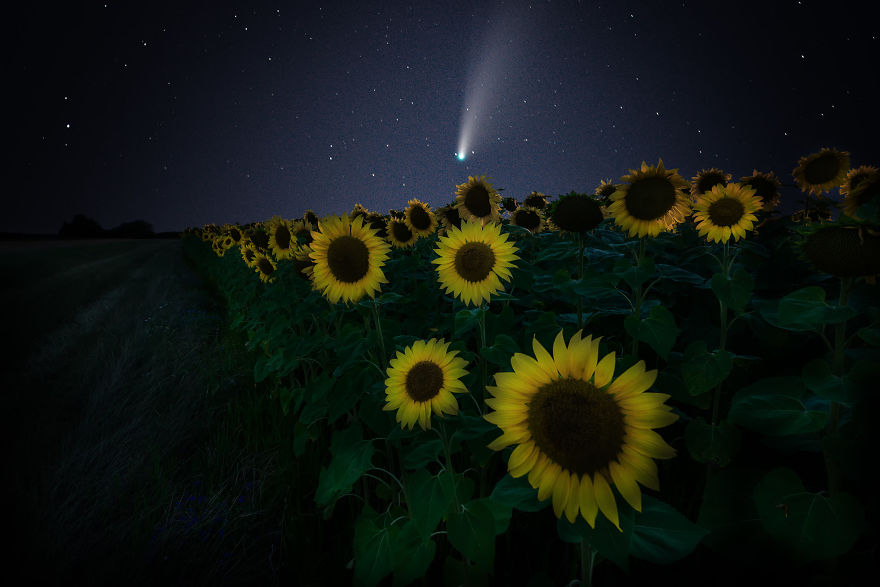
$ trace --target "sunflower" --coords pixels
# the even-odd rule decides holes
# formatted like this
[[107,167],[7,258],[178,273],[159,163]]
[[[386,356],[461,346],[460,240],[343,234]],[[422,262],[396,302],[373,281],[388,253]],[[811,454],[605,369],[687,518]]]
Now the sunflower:
[[523,206],[535,208],[540,210],[544,210],[547,206],[547,196],[544,194],[536,191],[532,191],[523,201]]
[[731,174],[723,172],[721,169],[713,168],[700,170],[697,175],[693,177],[690,186],[690,194],[693,202],[702,195],[710,191],[714,186],[718,185],[725,186],[731,179]]
[[861,205],[869,201],[877,201],[877,197],[880,192],[880,172],[877,167],[863,165],[858,168],[850,170],[840,188],[840,194],[844,196],[843,205],[843,212],[848,216],[855,218]]
[[352,210],[348,215],[351,221],[360,216],[367,216],[370,212],[368,209],[359,203],[355,203],[355,204]]
[[820,151],[801,158],[798,162],[798,166],[792,172],[796,183],[802,191],[817,195],[839,186],[843,183],[849,169],[850,157],[848,152],[824,148]]
[[224,225],[224,233],[229,236],[232,240],[234,244],[238,244],[241,240],[243,235],[239,227],[231,224]]
[[439,235],[442,236],[448,233],[453,228],[460,228],[462,220],[454,203],[436,210],[440,219],[441,227],[439,231]]
[[308,226],[312,226],[312,230],[316,230],[318,226],[319,219],[315,212],[311,209],[307,209],[304,213],[303,218],[304,223]]
[[273,282],[274,280],[273,274],[277,268],[276,264],[267,256],[256,252],[253,268],[263,282]]
[[458,411],[458,405],[453,393],[463,393],[468,391],[460,378],[468,373],[463,368],[468,364],[463,358],[456,358],[457,351],[446,352],[449,344],[433,338],[427,341],[419,340],[389,361],[390,366],[386,371],[389,377],[386,381],[386,404],[382,409],[386,411],[397,410],[396,421],[411,430],[417,421],[423,429],[431,429],[431,412],[440,417],[446,414],[456,415]]
[[460,217],[464,220],[475,219],[480,221],[484,225],[490,222],[497,222],[499,218],[499,212],[501,197],[489,182],[485,176],[469,176],[468,181],[457,186],[456,193],[456,208]]
[[872,277],[880,274],[880,227],[872,226],[832,224],[823,224],[808,228],[806,238],[801,244],[801,252],[819,271],[839,277]]
[[646,392],[656,380],[657,370],[646,371],[641,360],[614,379],[615,353],[610,353],[598,361],[600,339],[582,338],[580,329],[566,345],[561,330],[554,341],[552,355],[533,337],[534,358],[521,353],[514,354],[510,361],[513,371],[494,374],[496,386],[486,386],[492,397],[485,402],[493,411],[485,415],[484,419],[500,427],[503,434],[487,446],[496,451],[516,443],[508,462],[508,470],[513,478],[528,474],[528,480],[542,501],[551,496],[555,515],[573,522],[579,513],[593,528],[599,511],[620,530],[617,504],[610,485],[615,485],[621,496],[637,511],[641,511],[641,493],[637,483],[659,491],[657,467],[653,459],[671,459],[676,453],[653,429],[673,424],[678,418],[664,402],[670,395]]
[[523,205],[516,208],[511,215],[509,223],[526,229],[533,234],[540,233],[545,227],[546,223],[541,210],[533,207]]
[[717,184],[710,191],[699,196],[694,207],[694,220],[700,236],[706,236],[708,241],[727,243],[732,235],[736,241],[746,236],[746,232],[754,229],[754,222],[758,220],[754,213],[762,208],[762,200],[755,195],[756,189],[733,183],[725,185]]
[[405,220],[397,218],[393,218],[388,221],[387,227],[388,239],[394,248],[407,248],[412,246],[418,238],[418,235],[411,230]]
[[780,197],[779,190],[781,183],[772,171],[766,173],[760,172],[755,169],[751,176],[744,176],[740,178],[740,185],[750,187],[756,191],[755,195],[762,200],[763,204],[762,208],[765,212],[769,212],[776,208],[779,202]]
[[656,167],[650,166],[643,162],[640,170],[630,170],[630,174],[621,178],[625,183],[611,197],[612,202],[608,209],[616,224],[628,230],[630,236],[657,236],[661,231],[671,230],[691,213],[688,201],[682,190],[688,187],[687,181],[678,174],[676,169],[667,171],[664,167],[661,159]]
[[293,236],[290,224],[279,216],[276,215],[268,222],[266,227],[269,235],[269,246],[277,260],[292,258],[296,244],[296,240]]
[[591,230],[600,224],[604,218],[599,201],[587,195],[573,192],[562,196],[552,204],[550,216],[554,224],[562,231],[574,233],[585,232]]
[[600,201],[603,206],[609,205],[611,201],[611,196],[618,190],[618,186],[614,185],[610,179],[608,180],[602,179],[599,186],[595,189],[594,194]]
[[378,212],[371,212],[365,216],[364,225],[374,230],[379,238],[386,239],[388,235],[387,230],[387,226],[388,218],[380,213]]
[[381,283],[388,283],[382,270],[382,266],[387,258],[390,245],[377,236],[375,231],[363,225],[363,218],[359,217],[352,220],[345,216],[329,215],[319,222],[319,231],[313,231],[310,257],[315,262],[312,277],[315,284],[333,304],[341,300],[356,302],[366,294],[373,298]]
[[314,263],[310,256],[312,250],[309,245],[300,245],[294,255],[293,262],[293,266],[295,271],[300,277],[311,281],[311,276],[313,271]]
[[510,280],[512,276],[510,270],[513,265],[512,261],[520,258],[514,254],[517,249],[507,240],[508,234],[501,235],[501,225],[497,223],[483,225],[476,221],[464,221],[460,229],[452,228],[446,236],[441,237],[435,251],[438,257],[430,262],[437,265],[437,271],[440,285],[445,288],[446,293],[452,292],[467,304],[478,305],[503,289],[500,279]]
[[438,222],[429,205],[421,202],[417,199],[411,199],[408,203],[405,213],[405,222],[411,231],[420,237],[425,237],[431,235],[437,227]]
[[240,252],[243,260],[248,267],[253,269],[256,263],[258,254],[257,252],[250,243],[244,243],[240,245]]
[[293,238],[300,245],[311,243],[311,228],[303,220],[298,219],[290,222],[290,231]]
[[514,212],[519,206],[519,205],[515,198],[511,196],[507,196],[502,198],[501,204],[501,208],[507,212],[510,213]]

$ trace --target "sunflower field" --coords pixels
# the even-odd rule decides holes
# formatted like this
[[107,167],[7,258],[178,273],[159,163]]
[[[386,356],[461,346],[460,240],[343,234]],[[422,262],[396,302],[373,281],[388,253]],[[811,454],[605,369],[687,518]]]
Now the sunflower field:
[[[874,167],[849,168],[849,153],[825,149],[801,159],[792,175],[803,194],[803,208],[790,216],[777,212],[781,183],[772,172],[756,172],[737,181],[720,169],[703,170],[690,181],[658,162],[597,186],[595,192],[503,198],[486,176],[472,177],[455,189],[455,201],[436,210],[416,199],[384,215],[358,206],[339,215],[275,218],[258,224],[193,227],[183,234],[185,251],[225,299],[230,330],[239,333],[253,361],[254,385],[272,408],[255,414],[240,433],[278,446],[290,480],[274,499],[289,534],[294,567],[319,559],[330,577],[357,585],[622,584],[649,579],[723,584],[763,576],[809,579],[826,585],[858,576],[876,556],[875,382],[880,374],[880,197],[880,172]],[[840,203],[823,194],[834,189],[844,198]]]

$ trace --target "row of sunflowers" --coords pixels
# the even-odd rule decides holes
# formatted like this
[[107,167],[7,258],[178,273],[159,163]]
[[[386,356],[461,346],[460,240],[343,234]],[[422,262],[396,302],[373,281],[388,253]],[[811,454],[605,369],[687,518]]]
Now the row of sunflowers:
[[[383,216],[357,205],[349,214],[281,219],[250,225],[207,226],[186,231],[211,245],[233,321],[256,351],[255,382],[267,382],[293,424],[297,457],[315,442],[312,483],[314,500],[329,516],[338,500],[356,493],[364,504],[350,524],[355,583],[376,584],[389,573],[403,585],[436,568],[470,578],[498,576],[495,536],[513,533],[512,512],[540,512],[550,501],[559,539],[576,545],[582,580],[589,581],[597,560],[608,560],[626,569],[630,557],[666,564],[692,556],[744,556],[733,537],[747,530],[794,565],[855,555],[866,524],[864,497],[850,487],[854,473],[843,453],[859,454],[857,408],[864,400],[861,389],[878,361],[880,309],[873,278],[880,273],[877,167],[850,168],[849,153],[827,148],[801,159],[792,176],[805,197],[803,210],[784,218],[776,212],[781,184],[773,172],[754,172],[734,183],[721,169],[703,170],[688,183],[676,170],[644,163],[615,183],[603,180],[592,195],[572,192],[553,201],[534,191],[521,202],[502,197],[484,175],[457,186],[455,201],[437,210],[415,199]],[[792,448],[786,442],[802,445],[809,464],[800,470],[785,461]],[[730,510],[751,512],[756,523],[732,532]],[[754,472],[749,451],[767,458],[764,442],[776,457]],[[843,198],[840,216],[831,220],[836,203],[822,193],[838,188]],[[674,493],[660,493],[661,471],[673,475]],[[779,369],[780,359],[795,349],[802,355]],[[733,483],[754,499],[726,493]],[[685,464],[673,458],[683,448],[690,458]],[[672,429],[672,441],[656,432]]]

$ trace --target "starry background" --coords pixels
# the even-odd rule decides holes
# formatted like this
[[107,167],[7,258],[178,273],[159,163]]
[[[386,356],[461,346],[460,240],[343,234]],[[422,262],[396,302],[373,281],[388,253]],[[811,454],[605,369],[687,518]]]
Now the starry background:
[[[488,175],[495,187],[520,200],[534,190],[553,196],[574,191],[592,193],[602,179],[617,181],[644,161],[677,169],[688,181],[701,170],[717,166],[737,178],[772,169],[789,186],[799,158],[828,146],[851,152],[852,166],[879,165],[876,58],[880,53],[880,26],[853,2],[601,2],[452,2],[273,3],[269,2],[81,2],[8,8],[7,31],[12,42],[5,93],[15,102],[8,116],[11,139],[10,186],[0,218],[0,231],[52,234],[79,212],[110,228],[140,218],[159,232],[213,223],[262,221],[276,214],[291,219],[312,208],[318,215],[348,212],[356,202],[383,214],[415,197],[435,208],[451,202],[456,186],[472,175]],[[463,116],[477,116],[464,161],[457,160]],[[783,205],[794,210],[799,189],[782,187]]]

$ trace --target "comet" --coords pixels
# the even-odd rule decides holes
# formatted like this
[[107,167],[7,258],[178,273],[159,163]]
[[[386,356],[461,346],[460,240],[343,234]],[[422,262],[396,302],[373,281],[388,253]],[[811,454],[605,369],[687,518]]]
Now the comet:
[[494,114],[510,92],[512,81],[509,75],[516,70],[514,66],[519,58],[517,54],[522,50],[522,39],[526,38],[523,18],[508,14],[495,19],[488,34],[473,36],[482,40],[481,44],[473,48],[474,57],[468,72],[468,80],[464,94],[464,103],[460,120],[458,143],[455,155],[459,161],[464,161],[467,156],[475,154],[477,139],[492,129],[490,125],[494,122]]

